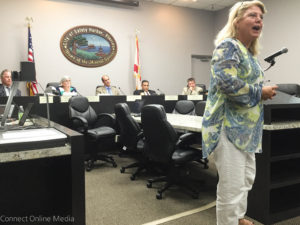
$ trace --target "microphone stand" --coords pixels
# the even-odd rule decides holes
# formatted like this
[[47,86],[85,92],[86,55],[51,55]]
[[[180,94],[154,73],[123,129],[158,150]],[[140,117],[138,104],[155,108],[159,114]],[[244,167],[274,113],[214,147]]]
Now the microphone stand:
[[164,95],[164,93],[159,89],[156,90],[159,92],[159,95]]
[[7,129],[7,127],[5,125],[6,120],[8,116],[11,106],[11,105],[13,98],[17,91],[19,83],[18,81],[14,81],[12,85],[11,91],[6,104],[4,114],[1,121],[1,127],[3,127],[3,130],[6,131]]
[[46,97],[46,101],[47,113],[48,127],[49,129],[50,127],[50,116],[49,101],[49,97],[48,93],[44,93]]
[[274,59],[273,57],[272,61],[271,59],[269,63],[270,63],[270,66],[266,69],[263,71],[265,72],[271,68],[273,65],[274,67],[275,62],[276,63]]
[[121,89],[119,86],[118,88],[123,95],[126,95]]

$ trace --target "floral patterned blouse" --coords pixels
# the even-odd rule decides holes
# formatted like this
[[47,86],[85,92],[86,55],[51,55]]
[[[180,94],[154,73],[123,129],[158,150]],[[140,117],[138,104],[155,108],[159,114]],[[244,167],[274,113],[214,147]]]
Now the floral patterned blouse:
[[211,72],[210,87],[207,99],[205,111],[203,118],[202,129],[202,141],[203,157],[206,158],[216,147],[220,138],[221,128],[225,131],[227,138],[234,144],[236,148],[248,152],[261,152],[261,146],[263,123],[263,106],[261,98],[264,74],[257,60],[239,40],[231,38],[227,38],[217,46],[213,54],[211,65]]

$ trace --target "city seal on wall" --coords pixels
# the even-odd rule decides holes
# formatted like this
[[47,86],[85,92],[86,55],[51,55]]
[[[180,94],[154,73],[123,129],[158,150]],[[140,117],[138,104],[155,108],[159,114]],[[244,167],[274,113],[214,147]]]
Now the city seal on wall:
[[109,63],[113,60],[117,53],[117,45],[115,40],[112,35],[103,29],[93,26],[82,25],[74,27],[65,32],[61,38],[60,43],[60,47],[63,54],[69,61],[78,65],[86,67],[99,67]]

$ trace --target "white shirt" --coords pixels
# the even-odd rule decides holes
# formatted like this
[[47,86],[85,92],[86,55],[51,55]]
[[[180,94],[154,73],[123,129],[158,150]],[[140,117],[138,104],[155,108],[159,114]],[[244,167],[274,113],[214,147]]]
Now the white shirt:
[[10,96],[11,90],[12,92],[11,87],[4,86],[5,92],[6,92],[6,96]]

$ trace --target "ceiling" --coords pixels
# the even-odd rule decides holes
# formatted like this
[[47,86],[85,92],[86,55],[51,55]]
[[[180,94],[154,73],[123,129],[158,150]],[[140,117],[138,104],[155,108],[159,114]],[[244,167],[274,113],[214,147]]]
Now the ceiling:
[[231,6],[235,3],[239,1],[237,0],[145,0],[147,1],[154,2],[171,5],[183,7],[186,7],[199,9],[213,11],[217,11],[229,6]]

